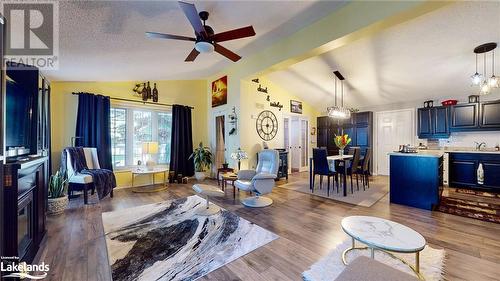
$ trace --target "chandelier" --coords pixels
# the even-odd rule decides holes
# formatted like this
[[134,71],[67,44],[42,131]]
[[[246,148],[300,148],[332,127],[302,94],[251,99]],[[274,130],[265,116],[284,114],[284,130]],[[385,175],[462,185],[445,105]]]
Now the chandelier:
[[[472,86],[479,86],[479,93],[483,95],[489,94],[493,88],[500,88],[500,77],[495,77],[495,55],[494,50],[497,46],[497,43],[492,42],[490,43],[486,43],[476,47],[474,51],[476,58],[476,71],[471,77],[472,82]],[[487,72],[487,53],[491,52],[491,77],[488,77]],[[482,74],[478,72],[478,56],[483,53],[483,72]]]
[[[335,76],[334,79],[334,89],[335,97],[334,106],[330,107],[327,108],[328,114],[331,117],[337,119],[349,119],[351,116],[351,111],[346,107],[344,107],[344,88],[343,86],[345,78],[341,75],[339,71],[334,71]],[[337,100],[337,80],[340,80],[341,94],[341,98],[340,106],[338,105]]]

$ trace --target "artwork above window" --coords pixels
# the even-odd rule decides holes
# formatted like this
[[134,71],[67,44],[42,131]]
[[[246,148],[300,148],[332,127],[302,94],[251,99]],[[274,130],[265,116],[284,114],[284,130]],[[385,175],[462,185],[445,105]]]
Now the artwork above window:
[[168,165],[170,160],[170,149],[172,116],[170,110],[162,110],[139,107],[119,106],[112,106],[110,114],[112,147],[112,159],[114,168],[134,166],[138,165],[139,161],[144,163],[145,159],[143,159],[142,146],[143,142],[158,142],[159,148],[158,154],[154,156],[154,161],[160,165]]

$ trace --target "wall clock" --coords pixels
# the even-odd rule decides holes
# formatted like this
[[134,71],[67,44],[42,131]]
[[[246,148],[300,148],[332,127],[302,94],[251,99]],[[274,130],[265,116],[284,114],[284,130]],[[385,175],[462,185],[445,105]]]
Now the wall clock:
[[268,110],[265,110],[260,113],[257,118],[256,123],[256,128],[257,132],[261,139],[265,140],[266,141],[272,140],[276,135],[278,130],[278,121],[274,113]]

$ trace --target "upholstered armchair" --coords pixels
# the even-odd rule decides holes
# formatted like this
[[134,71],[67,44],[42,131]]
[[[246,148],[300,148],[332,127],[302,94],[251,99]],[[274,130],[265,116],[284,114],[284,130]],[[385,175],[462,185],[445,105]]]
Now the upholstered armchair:
[[242,204],[249,207],[265,207],[270,205],[273,203],[272,199],[260,196],[271,192],[275,185],[275,179],[277,176],[279,164],[279,152],[276,150],[272,150],[266,149],[258,153],[258,164],[256,170],[242,170],[238,172],[238,180],[235,181],[235,187],[241,190],[246,191],[254,192],[256,196],[247,198],[241,202]]
[[[91,190],[92,194],[94,193],[94,187],[93,180],[92,176],[88,174],[76,173],[74,168],[72,165],[72,160],[70,155],[67,153],[67,158],[66,166],[69,186],[68,189],[68,197],[72,196],[73,191],[83,190],[84,196],[84,204],[88,204],[88,190]],[[85,156],[86,164],[89,169],[100,169],[99,161],[98,158],[97,149],[95,148],[84,147],[83,149]]]

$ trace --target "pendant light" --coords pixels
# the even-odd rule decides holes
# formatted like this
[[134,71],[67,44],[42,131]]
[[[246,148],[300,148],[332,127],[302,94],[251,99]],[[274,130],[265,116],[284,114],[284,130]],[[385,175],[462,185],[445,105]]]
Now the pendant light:
[[[343,84],[345,79],[337,70],[333,73],[335,74],[334,81],[334,88],[335,98],[334,105],[333,107],[329,107],[327,108],[328,114],[330,117],[337,119],[346,119],[350,118],[351,114],[350,110],[345,107],[344,106],[344,93],[343,88],[344,90]],[[337,80],[340,80],[341,84],[341,105],[339,106],[337,102]]]
[[[475,47],[474,51],[476,58],[476,72],[471,76],[472,82],[472,86],[479,86],[479,94],[484,95],[490,94],[492,89],[496,88],[500,88],[500,78],[495,76],[495,69],[494,50],[497,46],[497,43],[493,42],[488,43]],[[488,78],[487,73],[487,59],[486,57],[488,52],[492,52],[492,76]],[[478,72],[478,58],[479,54],[483,54],[483,72],[482,74]]]
[[495,76],[495,52],[493,49],[492,54],[492,75],[488,80],[488,84],[490,88],[500,88],[500,78]]
[[475,65],[476,69],[475,73],[471,76],[472,81],[472,85],[476,85],[476,86],[480,84],[482,80],[482,75],[478,73],[478,55],[476,52],[476,57],[475,61],[476,61]]
[[[485,80],[481,83],[480,92],[480,94],[485,95],[489,94],[490,92],[490,87],[487,79],[483,79]],[[483,56],[483,61],[484,73],[484,77],[487,77],[486,70],[486,53],[484,53]]]

